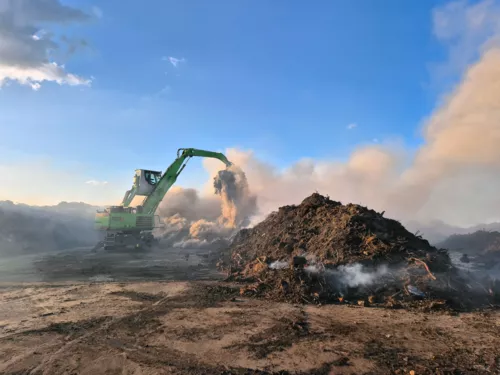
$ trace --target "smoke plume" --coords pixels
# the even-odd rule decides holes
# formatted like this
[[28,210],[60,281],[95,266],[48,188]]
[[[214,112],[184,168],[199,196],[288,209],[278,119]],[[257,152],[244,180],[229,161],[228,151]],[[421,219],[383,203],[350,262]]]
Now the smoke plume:
[[329,284],[339,291],[345,290],[347,288],[355,288],[369,286],[381,280],[389,271],[387,265],[381,265],[375,268],[366,268],[360,263],[356,263],[340,266],[333,269],[331,268],[326,268],[322,262],[318,261],[317,257],[311,254],[306,254],[307,264],[305,271],[311,274],[320,275],[324,277]]
[[371,272],[364,269],[362,265],[358,263],[350,265],[340,266],[336,271],[332,271],[332,275],[341,285],[345,285],[349,287],[353,287],[366,286],[370,285],[374,283],[387,274],[388,270],[387,266],[382,266],[378,268]]
[[269,263],[269,268],[272,269],[284,269],[288,267],[289,267],[289,263],[285,261],[281,261],[277,260],[279,261],[275,261],[270,264]]

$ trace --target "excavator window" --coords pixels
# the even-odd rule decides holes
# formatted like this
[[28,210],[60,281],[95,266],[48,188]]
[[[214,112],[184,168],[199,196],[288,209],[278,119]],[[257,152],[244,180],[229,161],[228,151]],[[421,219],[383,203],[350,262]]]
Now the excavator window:
[[148,183],[152,185],[156,185],[158,182],[160,178],[160,176],[158,173],[149,171],[145,171],[145,178]]

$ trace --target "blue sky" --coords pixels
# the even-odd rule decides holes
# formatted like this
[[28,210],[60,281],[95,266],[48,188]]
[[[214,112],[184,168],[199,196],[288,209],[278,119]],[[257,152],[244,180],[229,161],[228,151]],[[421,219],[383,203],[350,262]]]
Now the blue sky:
[[[128,186],[135,168],[165,168],[173,160],[177,147],[195,147],[213,150],[235,147],[254,150],[257,156],[282,168],[304,157],[344,160],[359,145],[397,138],[411,149],[421,142],[419,130],[423,120],[432,110],[441,91],[432,78],[431,66],[446,59],[446,51],[432,34],[432,9],[445,2],[386,0],[382,3],[368,0],[350,1],[323,0],[314,2],[276,0],[150,1],[139,7],[138,3],[113,0],[97,2],[70,0],[61,2],[97,16],[87,22],[51,27],[57,33],[86,40],[89,47],[80,49],[64,61],[67,71],[92,80],[90,87],[44,83],[36,92],[26,85],[10,84],[0,89],[0,156],[8,160],[48,159],[57,168],[77,168],[85,178],[120,182]],[[181,185],[196,184],[206,179],[199,161],[186,170]],[[163,57],[183,59],[175,66]]]

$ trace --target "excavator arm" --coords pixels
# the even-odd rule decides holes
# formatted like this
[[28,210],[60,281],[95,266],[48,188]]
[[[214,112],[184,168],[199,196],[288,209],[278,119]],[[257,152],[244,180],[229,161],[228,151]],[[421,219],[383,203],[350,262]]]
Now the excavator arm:
[[[145,199],[142,206],[144,214],[145,213],[153,215],[165,195],[176,181],[179,175],[185,167],[188,161],[192,157],[202,157],[218,159],[228,167],[233,164],[228,160],[224,154],[216,152],[201,150],[193,148],[182,148],[177,151],[177,157],[171,165],[169,166],[161,177],[152,193]],[[135,195],[134,188],[127,193],[124,199],[124,203],[130,204],[130,203]]]

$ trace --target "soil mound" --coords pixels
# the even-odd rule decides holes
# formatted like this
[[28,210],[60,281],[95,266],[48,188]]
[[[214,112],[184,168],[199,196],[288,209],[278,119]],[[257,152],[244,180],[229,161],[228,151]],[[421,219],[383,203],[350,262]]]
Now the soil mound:
[[406,230],[398,221],[386,218],[380,213],[356,204],[343,205],[315,192],[300,204],[281,207],[253,228],[240,231],[234,239],[230,247],[230,259],[225,260],[229,267],[230,279],[250,281],[255,283],[242,289],[241,294],[260,295],[295,302],[325,302],[350,300],[360,304],[371,304],[382,303],[397,307],[403,302],[433,300],[434,304],[462,306],[477,304],[477,300],[493,296],[493,291],[482,286],[481,293],[473,293],[464,298],[464,292],[473,289],[469,282],[461,277],[452,263],[447,251],[433,247],[424,239]]

